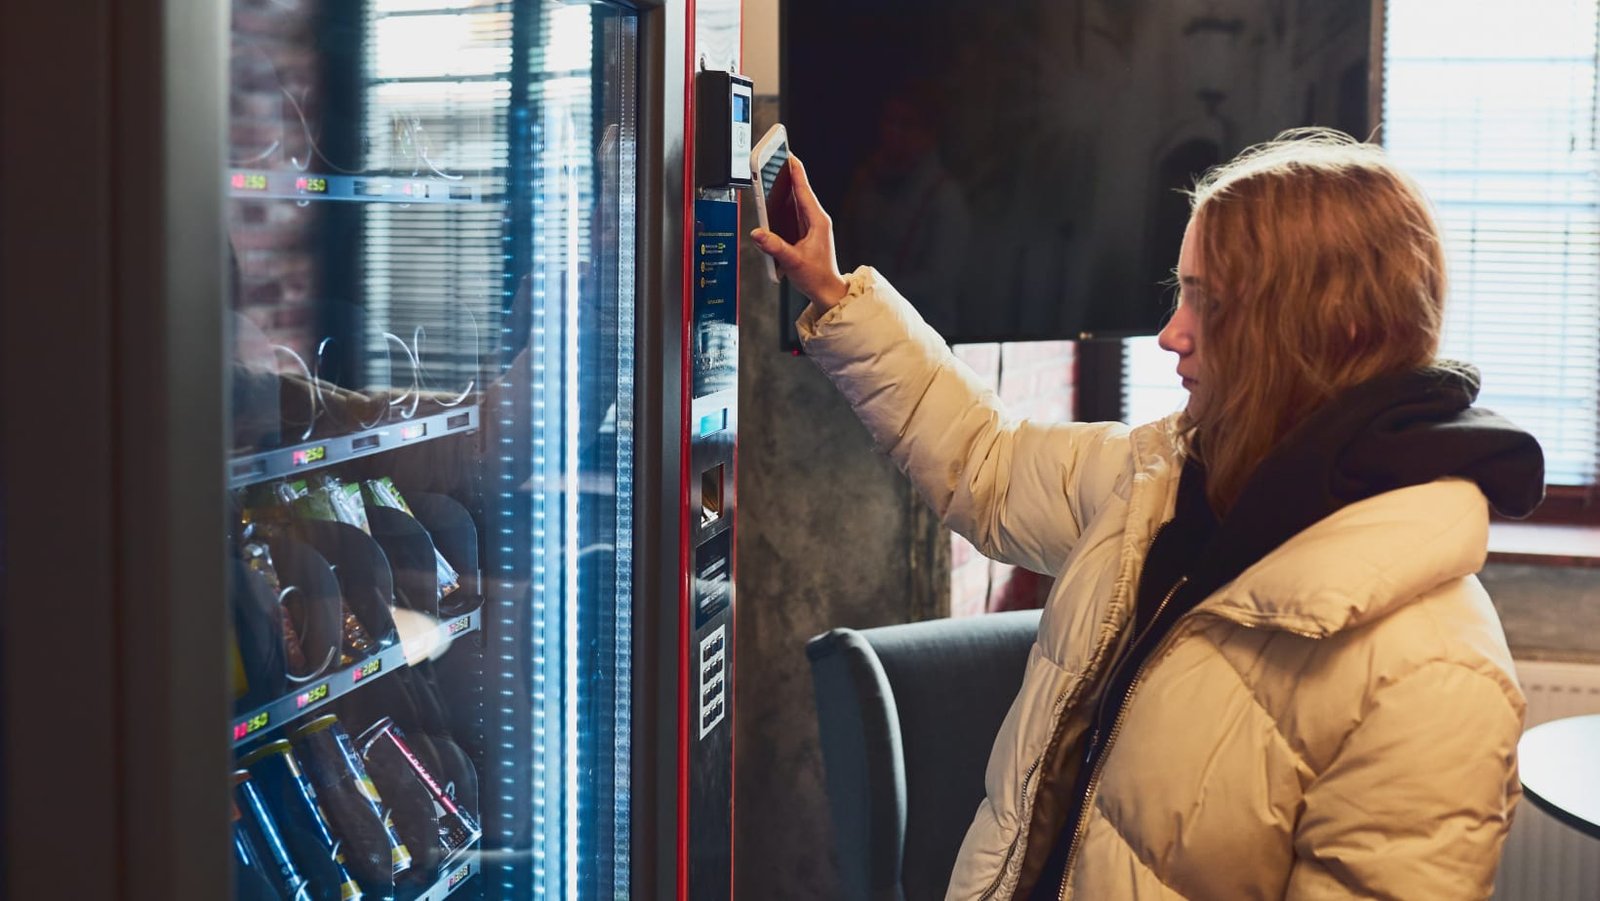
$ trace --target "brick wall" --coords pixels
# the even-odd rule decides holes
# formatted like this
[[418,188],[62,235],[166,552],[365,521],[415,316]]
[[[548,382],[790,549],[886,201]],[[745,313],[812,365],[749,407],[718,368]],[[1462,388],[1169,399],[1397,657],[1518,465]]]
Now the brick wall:
[[[1070,420],[1073,410],[1073,345],[1069,342],[1028,342],[1020,343],[955,345],[956,356],[967,363],[984,383],[997,390],[1010,415],[1018,418],[1051,421]],[[1051,580],[986,558],[969,542],[955,533],[951,533],[950,615],[963,616],[999,610],[1042,606]]]
[[[321,75],[313,48],[315,4],[285,3],[280,0],[236,0],[232,5],[232,51],[230,59],[229,126],[231,166],[259,170],[294,169],[292,157],[304,164],[313,154],[308,136],[320,129]],[[314,308],[321,291],[316,263],[319,205],[298,206],[293,202],[237,200],[228,205],[229,240],[239,266],[240,292],[232,301],[233,309],[252,323],[271,343],[290,348],[308,362],[317,342]],[[311,160],[312,172],[327,170],[322,160]],[[277,359],[275,365],[293,369],[287,359]],[[241,334],[239,344],[250,343]]]

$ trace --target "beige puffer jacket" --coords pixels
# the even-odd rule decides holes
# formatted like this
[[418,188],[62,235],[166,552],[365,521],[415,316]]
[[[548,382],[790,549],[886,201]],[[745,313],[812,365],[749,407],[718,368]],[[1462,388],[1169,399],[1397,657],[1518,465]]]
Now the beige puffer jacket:
[[[1519,791],[1514,757],[1525,708],[1498,618],[1475,576],[1486,556],[1487,504],[1476,484],[1450,479],[1389,492],[1345,507],[1295,536],[1180,619],[1146,663],[1094,785],[1063,899],[1487,898]],[[1023,681],[995,743],[986,774],[987,793],[962,846],[947,893],[951,899],[1011,898],[1029,842],[1055,838],[1026,835],[1043,759],[1052,740],[1078,747],[1106,670],[1124,638],[1144,554],[1157,527],[1172,516],[1181,461],[1170,438],[1171,421],[1143,425],[1014,423],[885,280],[865,267],[850,276],[851,295],[819,320],[808,311],[799,323],[806,350],[846,395],[879,443],[911,477],[945,522],[994,558],[1058,576]]]

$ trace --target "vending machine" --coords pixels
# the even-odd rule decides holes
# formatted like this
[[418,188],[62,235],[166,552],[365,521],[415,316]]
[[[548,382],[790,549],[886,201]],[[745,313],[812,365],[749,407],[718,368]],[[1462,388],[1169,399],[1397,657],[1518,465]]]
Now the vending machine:
[[748,182],[751,83],[739,75],[740,0],[242,0],[210,5],[108,0],[85,9],[0,13],[4,186],[0,199],[0,285],[4,285],[3,640],[5,897],[317,899],[731,898],[732,877],[739,192]]

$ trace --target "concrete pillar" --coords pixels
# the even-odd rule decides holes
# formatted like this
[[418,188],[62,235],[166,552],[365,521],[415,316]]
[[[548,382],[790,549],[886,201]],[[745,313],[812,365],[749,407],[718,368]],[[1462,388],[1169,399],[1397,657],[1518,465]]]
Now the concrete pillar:
[[[942,616],[948,613],[949,536],[891,462],[875,450],[868,435],[842,398],[810,360],[779,350],[778,289],[767,280],[759,251],[746,239],[741,249],[739,514],[736,691],[736,897],[743,899],[811,899],[837,896],[831,831],[805,641],[835,626],[870,627]],[[776,119],[777,98],[757,96],[754,125],[757,137]],[[742,219],[746,233],[758,220],[746,191]]]

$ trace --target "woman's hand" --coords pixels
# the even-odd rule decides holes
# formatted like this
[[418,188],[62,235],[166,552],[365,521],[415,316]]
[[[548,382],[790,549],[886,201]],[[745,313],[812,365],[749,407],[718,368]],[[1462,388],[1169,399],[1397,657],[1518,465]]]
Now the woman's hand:
[[806,230],[799,242],[792,245],[766,229],[757,228],[751,232],[751,237],[762,251],[772,257],[779,270],[822,312],[838,304],[847,293],[848,287],[838,268],[831,217],[823,209],[813,193],[803,166],[797,157],[791,156],[789,162],[801,218]]

